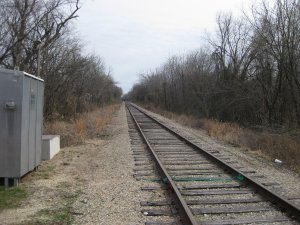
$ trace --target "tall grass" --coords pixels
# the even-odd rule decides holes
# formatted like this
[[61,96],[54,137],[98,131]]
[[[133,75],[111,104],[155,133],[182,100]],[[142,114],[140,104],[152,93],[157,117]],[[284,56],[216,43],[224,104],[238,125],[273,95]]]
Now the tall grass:
[[94,138],[101,135],[106,125],[109,124],[112,118],[113,114],[120,106],[119,104],[116,104],[93,110],[93,111],[82,114],[74,121],[62,121],[44,122],[44,129],[43,134],[53,134],[60,135],[61,146],[64,147],[66,146],[82,144],[87,139]]

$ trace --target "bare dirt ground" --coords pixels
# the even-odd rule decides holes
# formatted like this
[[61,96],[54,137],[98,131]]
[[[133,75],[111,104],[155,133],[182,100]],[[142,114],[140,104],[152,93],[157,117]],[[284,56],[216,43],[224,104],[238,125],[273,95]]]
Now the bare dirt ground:
[[[106,129],[99,138],[88,140],[85,144],[74,147],[65,148],[51,160],[43,163],[40,167],[39,171],[30,173],[22,181],[21,186],[26,188],[28,196],[19,207],[0,211],[0,224],[11,225],[29,224],[33,225],[42,224],[50,225],[55,224],[79,224],[130,225],[145,223],[146,219],[142,214],[139,202],[146,198],[140,190],[142,183],[133,178],[134,163],[130,146],[127,123],[124,104],[115,114],[112,122]],[[280,183],[281,189],[286,196],[300,197],[300,180],[299,175],[282,167],[277,167],[273,162],[260,157],[260,153],[248,151],[247,149],[237,148],[209,137],[204,131],[184,127],[158,115],[152,114],[162,121],[177,129],[182,133],[200,143],[204,149],[216,149],[234,156],[241,164],[248,168],[252,168],[272,181]]]
[[69,147],[62,149],[60,153],[51,160],[42,163],[38,172],[33,172],[25,177],[20,185],[27,188],[28,196],[19,208],[7,209],[0,212],[0,224],[98,224],[113,225],[140,224],[144,220],[139,208],[139,197],[140,187],[137,182],[133,177],[133,160],[129,142],[128,129],[124,104],[121,108],[115,115],[112,122],[100,138],[87,141],[85,144],[74,147]]

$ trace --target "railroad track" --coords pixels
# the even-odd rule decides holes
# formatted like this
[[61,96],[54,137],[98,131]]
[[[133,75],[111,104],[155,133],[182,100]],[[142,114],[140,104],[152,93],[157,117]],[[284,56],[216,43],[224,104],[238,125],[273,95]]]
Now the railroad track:
[[294,203],[296,197],[287,199],[275,193],[273,187],[277,183],[263,182],[264,178],[258,175],[255,171],[239,166],[237,162],[227,154],[214,150],[202,150],[197,143],[182,136],[176,131],[152,117],[134,104],[127,103],[127,115],[132,148],[136,166],[135,171],[135,177],[145,183],[141,189],[149,193],[149,199],[141,202],[142,212],[152,219],[146,225],[172,224],[197,225],[195,224],[212,225],[253,224],[300,224],[300,208]]

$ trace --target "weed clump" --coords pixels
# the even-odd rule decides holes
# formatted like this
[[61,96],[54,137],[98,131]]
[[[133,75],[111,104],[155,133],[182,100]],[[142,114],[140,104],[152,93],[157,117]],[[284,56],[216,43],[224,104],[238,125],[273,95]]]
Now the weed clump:
[[27,197],[27,192],[25,187],[19,186],[18,187],[14,187],[8,188],[0,187],[0,211],[4,209],[10,208],[14,208],[19,206],[23,200]]
[[84,143],[86,139],[95,138],[101,136],[106,125],[109,124],[112,118],[113,114],[121,105],[117,104],[116,105],[112,105],[101,108],[96,109],[96,110],[79,115],[75,120],[71,121],[53,121],[44,123],[44,133],[49,134],[55,134],[60,135],[61,147],[76,145]]

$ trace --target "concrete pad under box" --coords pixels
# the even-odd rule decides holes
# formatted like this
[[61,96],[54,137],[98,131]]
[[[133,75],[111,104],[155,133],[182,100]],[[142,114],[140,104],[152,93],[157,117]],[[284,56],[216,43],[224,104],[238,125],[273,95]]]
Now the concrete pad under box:
[[42,160],[49,160],[53,158],[60,150],[60,136],[58,135],[42,135]]

